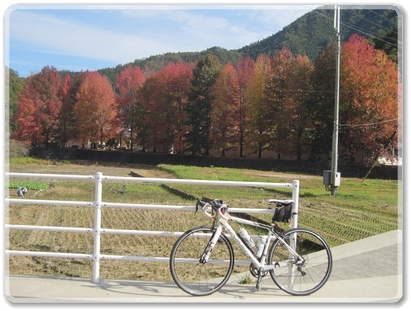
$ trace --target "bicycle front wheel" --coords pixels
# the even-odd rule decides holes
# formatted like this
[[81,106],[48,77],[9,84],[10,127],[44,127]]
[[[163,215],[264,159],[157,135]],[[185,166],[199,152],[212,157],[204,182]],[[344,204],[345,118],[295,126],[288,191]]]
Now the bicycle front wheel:
[[[297,228],[286,231],[283,237],[284,243],[279,239],[275,241],[270,249],[268,256],[268,262],[274,265],[274,269],[270,271],[271,277],[277,286],[284,291],[292,295],[308,295],[313,293],[321,288],[325,284],[329,277],[332,269],[332,256],[330,248],[324,239],[318,234],[308,229]],[[292,247],[303,259],[302,261],[296,258],[284,244]]]
[[[225,285],[229,278],[233,270],[234,262],[234,252],[231,243],[225,235],[221,234],[213,250],[209,254],[211,239],[215,233],[215,228],[207,227],[199,227],[190,230],[181,235],[173,247],[170,257],[170,270],[175,283],[185,292],[195,296],[202,296],[209,295],[217,291]],[[208,259],[204,261],[204,255],[209,253]]]

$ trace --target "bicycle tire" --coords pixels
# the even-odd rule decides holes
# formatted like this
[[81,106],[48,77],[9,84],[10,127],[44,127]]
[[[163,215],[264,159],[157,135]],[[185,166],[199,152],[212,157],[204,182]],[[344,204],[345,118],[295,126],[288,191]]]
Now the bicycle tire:
[[170,269],[173,279],[177,286],[185,292],[194,296],[202,296],[209,295],[217,291],[224,286],[230,277],[234,266],[234,253],[232,245],[225,235],[221,234],[207,262],[201,264],[200,259],[213,235],[215,232],[215,228],[207,227],[197,227],[187,231],[180,236],[174,245],[170,255]]
[[273,264],[276,267],[270,271],[271,278],[278,287],[289,294],[297,296],[309,295],[319,290],[326,282],[331,274],[332,266],[332,254],[329,246],[324,239],[317,233],[308,229],[296,228],[288,231],[283,234],[283,238],[289,245],[295,241],[295,250],[300,256],[304,258],[304,263],[296,263],[294,257],[279,239],[275,240],[270,249],[267,258],[269,263]]

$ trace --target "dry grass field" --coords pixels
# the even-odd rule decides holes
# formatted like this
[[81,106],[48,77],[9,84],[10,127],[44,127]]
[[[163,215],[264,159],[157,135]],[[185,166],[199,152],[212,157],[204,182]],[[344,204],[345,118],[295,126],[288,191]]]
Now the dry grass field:
[[[301,190],[299,223],[301,227],[309,227],[321,233],[331,245],[336,245],[398,228],[398,203],[393,199],[387,200],[377,199],[381,191],[372,182],[366,191],[375,191],[375,204],[366,205],[367,199],[361,199],[361,194],[341,194],[340,198],[334,200],[328,195],[317,194],[314,189],[321,184],[321,177],[286,174],[275,174],[271,172],[245,171],[246,178],[288,182],[298,178],[302,186]],[[190,228],[201,225],[211,225],[211,222],[200,213],[123,208],[102,208],[102,228],[136,230],[184,232]],[[12,204],[6,209],[5,222],[10,224],[94,228],[94,207],[55,206],[34,204]],[[5,249],[50,252],[93,254],[93,234],[44,231],[22,230],[12,230],[6,233]],[[181,172],[173,171],[173,167],[158,167],[150,166],[78,162],[65,164],[37,163],[32,165],[22,164],[11,164],[7,171],[14,172],[90,175],[100,172],[107,176],[129,176],[131,171],[145,177],[168,178],[186,178]],[[11,255],[6,261],[8,273],[19,274],[64,276],[92,278],[92,260],[44,257],[18,256]],[[109,182],[103,184],[103,201],[110,202],[160,204],[186,206],[193,206],[195,202],[172,193],[159,184],[147,183]],[[112,255],[161,257],[168,258],[176,237],[160,237],[133,235],[101,234],[101,254]],[[259,188],[234,188],[174,185],[172,186],[193,195],[224,199],[233,207],[267,208],[267,198],[290,198],[291,193]],[[171,280],[168,263],[157,263],[142,261],[126,261],[100,260],[100,277],[104,279],[157,280]],[[69,200],[94,202],[94,182],[54,180],[44,180],[54,186],[42,191],[29,190],[24,198],[51,200]],[[197,176],[224,179],[229,170],[219,170],[211,168],[199,168]],[[387,193],[397,191],[395,181],[385,185]],[[12,188],[9,192],[9,198],[18,197]],[[19,181],[23,184],[29,180],[12,180]],[[237,251],[236,255],[240,260],[241,254]],[[347,184],[355,181],[347,180]]]

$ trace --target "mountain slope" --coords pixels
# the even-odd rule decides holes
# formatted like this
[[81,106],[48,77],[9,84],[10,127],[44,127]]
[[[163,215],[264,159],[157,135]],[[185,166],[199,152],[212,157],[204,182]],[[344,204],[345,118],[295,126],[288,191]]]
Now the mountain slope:
[[[289,48],[294,55],[307,55],[313,62],[327,46],[335,39],[334,22],[334,7],[330,6],[324,6],[306,14],[287,26],[281,31],[265,39],[242,48],[238,50],[242,54],[256,58],[260,53],[273,56],[284,47]],[[340,23],[341,42],[346,41],[354,32],[370,40],[392,31],[396,34],[398,33],[398,19],[397,12],[393,9],[357,9],[350,6],[341,6],[340,13],[341,25]],[[397,40],[391,40],[390,46],[397,46]]]

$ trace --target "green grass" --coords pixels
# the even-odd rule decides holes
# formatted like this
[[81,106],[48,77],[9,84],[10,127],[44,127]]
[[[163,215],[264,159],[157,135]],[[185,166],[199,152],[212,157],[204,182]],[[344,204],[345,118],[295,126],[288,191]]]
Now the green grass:
[[[333,196],[325,190],[322,180],[322,176],[311,176],[300,174],[277,174],[250,170],[207,167],[189,167],[174,165],[159,165],[161,169],[174,173],[176,178],[189,179],[249,181],[256,182],[273,182],[278,183],[291,182],[295,179],[300,180],[299,213],[298,223],[300,227],[307,227],[320,232],[332,246],[341,244],[399,228],[398,220],[402,213],[401,207],[398,202],[401,185],[398,180],[385,180],[369,179],[364,181],[353,178],[342,178],[341,185],[338,190],[337,195]],[[220,187],[202,187],[187,185],[178,185],[178,187],[188,193],[199,196],[204,195],[213,198],[223,199],[230,205],[237,207],[251,207],[262,208],[267,207],[267,198],[291,198],[291,190],[287,189]]]
[[9,165],[45,165],[53,163],[54,164],[59,163],[63,164],[68,162],[67,161],[59,162],[57,162],[53,160],[42,159],[31,157],[11,157],[13,158],[9,158],[8,161]]
[[18,189],[18,188],[23,186],[27,188],[29,190],[44,190],[48,188],[49,187],[49,183],[36,181],[26,181],[22,182],[12,181],[13,182],[9,182],[6,184],[6,188],[13,189]]
[[[327,202],[339,202],[353,206],[361,205],[363,207],[388,204],[397,204],[398,200],[398,192],[399,182],[396,180],[382,180],[370,179],[363,181],[361,179],[349,178],[343,178],[336,196],[332,196],[325,189],[322,183],[322,177],[314,177],[300,174],[298,178],[290,174],[284,174],[280,177],[263,176],[256,171],[241,169],[237,169],[198,167],[192,167],[177,165],[165,165],[163,164],[158,166],[159,168],[175,174],[176,178],[187,179],[217,180],[236,181],[265,182],[271,182],[278,183],[291,182],[295,179],[300,179],[300,198],[307,198],[318,199]],[[284,189],[276,189],[275,193],[290,194],[292,190]]]

